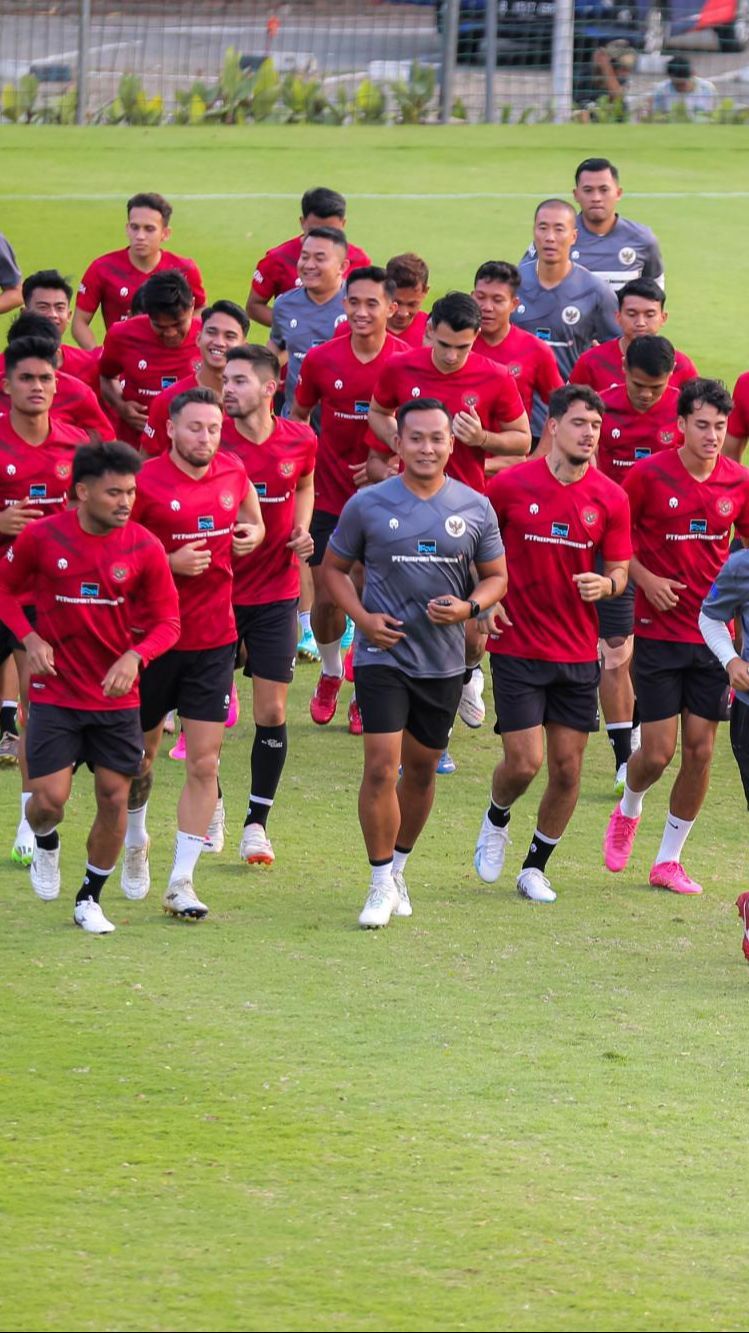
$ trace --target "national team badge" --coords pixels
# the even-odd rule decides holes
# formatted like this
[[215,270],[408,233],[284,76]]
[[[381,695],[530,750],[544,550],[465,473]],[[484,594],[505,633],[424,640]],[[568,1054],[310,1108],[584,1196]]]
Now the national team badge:
[[288,478],[292,476],[294,472],[294,463],[290,460],[282,460],[279,464],[278,470],[280,475],[285,478]]
[[522,369],[519,364],[512,364],[507,367],[508,371],[514,377],[520,377]]
[[717,508],[720,515],[727,518],[733,511],[733,502],[727,497],[722,497],[717,504]]
[[564,308],[562,312],[562,319],[565,325],[570,326],[576,325],[581,320],[581,312],[579,308],[573,305]]
[[71,464],[60,460],[55,467],[55,475],[61,479],[66,479],[70,477],[71,473]]
[[234,498],[231,493],[225,492],[220,495],[219,502],[224,509],[229,510],[233,507],[234,502]]
[[598,511],[594,508],[587,508],[582,511],[583,521],[589,526],[594,524],[598,518]]
[[464,394],[462,401],[467,408],[476,408],[479,401],[479,397],[476,393]]
[[636,261],[637,256],[634,248],[625,246],[619,251],[618,256],[619,262],[625,266],[632,266]]
[[448,535],[456,539],[460,538],[466,532],[466,524],[464,519],[458,515],[451,515],[445,521],[445,529]]
[[114,580],[118,582],[124,582],[128,575],[128,566],[121,564],[114,564],[111,569],[111,574]]
[[665,445],[669,445],[674,441],[675,435],[673,431],[665,430],[659,432],[659,441]]

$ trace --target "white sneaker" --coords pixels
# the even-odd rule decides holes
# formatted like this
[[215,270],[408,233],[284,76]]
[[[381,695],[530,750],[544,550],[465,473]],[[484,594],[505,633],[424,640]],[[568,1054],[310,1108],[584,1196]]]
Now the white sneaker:
[[509,834],[509,826],[495,827],[485,812],[477,841],[474,856],[474,866],[480,878],[488,883],[496,882],[502,872],[507,847],[510,843]]
[[393,879],[397,892],[397,900],[394,908],[392,914],[398,917],[412,917],[413,910],[403,872],[401,870],[393,873]]
[[203,853],[219,854],[223,849],[225,841],[225,815],[223,798],[219,797],[206,833],[203,849]]
[[616,771],[614,786],[614,793],[618,796],[623,796],[627,773],[627,762],[625,761]]
[[143,900],[147,895],[150,888],[150,875],[149,856],[150,840],[148,837],[145,843],[139,846],[131,847],[125,846],[123,850],[123,860],[121,872],[121,887],[125,897],[131,900]]
[[387,925],[399,902],[399,892],[393,876],[387,882],[377,885],[371,884],[368,896],[358,919],[359,925],[364,928],[379,928]]
[[555,901],[557,896],[548,879],[539,868],[531,867],[522,869],[517,878],[517,890],[519,895],[535,902],[548,903]]
[[189,919],[203,919],[208,913],[208,907],[198,899],[191,880],[187,876],[171,882],[168,886],[162,901],[163,910],[168,914]]
[[114,932],[116,928],[104,915],[99,903],[91,897],[75,904],[73,916],[75,924],[87,932],[100,935]]
[[274,863],[275,855],[270,841],[262,825],[254,823],[244,827],[239,851],[240,858],[248,864],[269,866]]
[[34,848],[34,835],[28,822],[24,818],[18,826],[13,847],[11,853],[11,860],[16,864],[27,866],[31,864]]
[[631,735],[631,753],[633,753],[641,747],[641,726],[639,723],[637,726],[633,727]]
[[60,843],[53,852],[39,847],[35,838],[30,869],[30,877],[33,890],[40,899],[47,901],[56,899],[60,894],[61,881],[59,865],[60,857]]
[[467,726],[474,729],[480,727],[484,721],[486,714],[486,709],[483,699],[485,683],[484,675],[480,666],[476,666],[473,670],[470,680],[463,685],[460,701],[458,705],[458,715]]

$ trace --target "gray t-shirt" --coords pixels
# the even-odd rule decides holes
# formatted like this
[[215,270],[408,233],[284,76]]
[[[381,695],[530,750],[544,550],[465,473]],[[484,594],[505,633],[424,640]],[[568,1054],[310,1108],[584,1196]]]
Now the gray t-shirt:
[[318,305],[308,294],[305,288],[299,287],[282,294],[274,302],[270,338],[279,347],[288,351],[288,362],[283,415],[288,416],[293,400],[294,392],[304,356],[311,348],[327,341],[333,336],[336,326],[346,318],[343,305],[344,293],[343,287],[327,302]]
[[22,277],[12,246],[5,236],[0,233],[0,289],[6,289],[16,287],[21,283]]
[[[749,662],[749,549],[743,549],[735,552],[728,558],[703,602],[701,612],[710,620],[726,623],[739,613],[742,626],[741,659]],[[749,696],[746,692],[736,691],[736,698],[749,707]]]
[[[615,291],[629,281],[639,277],[654,279],[662,287],[665,279],[663,262],[657,238],[647,226],[618,215],[615,225],[607,235],[599,236],[588,229],[581,213],[577,215],[576,225],[578,233],[577,240],[570,254],[571,259],[603,280]],[[537,258],[535,246],[531,243],[521,263]]]
[[366,569],[362,603],[369,612],[385,612],[402,621],[406,637],[389,650],[378,649],[356,631],[354,666],[387,665],[417,677],[456,676],[465,670],[465,625],[436,626],[427,618],[426,605],[433,598],[452,595],[465,600],[473,587],[469,564],[494,560],[504,553],[496,516],[487,498],[453,478],[447,478],[439,492],[427,500],[418,498],[398,476],[359,491],[345,505],[329,545],[342,558],[361,561]]

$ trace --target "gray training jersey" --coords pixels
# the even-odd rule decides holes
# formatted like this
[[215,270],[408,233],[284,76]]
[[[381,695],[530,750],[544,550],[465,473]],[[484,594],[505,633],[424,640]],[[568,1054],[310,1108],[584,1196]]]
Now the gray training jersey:
[[433,598],[450,595],[467,599],[473,585],[469,564],[497,559],[503,552],[496,516],[487,498],[454,479],[447,478],[438,494],[422,500],[409,490],[399,476],[359,491],[346,503],[329,544],[340,557],[363,562],[366,571],[362,603],[369,612],[384,612],[403,622],[405,637],[389,650],[378,649],[356,631],[354,666],[387,665],[418,677],[454,676],[465,672],[465,625],[435,625],[427,618],[426,605]]
[[[606,282],[615,291],[629,281],[641,277],[653,279],[663,288],[665,279],[663,262],[657,238],[647,226],[618,215],[615,225],[607,235],[601,237],[587,229],[582,214],[578,214],[576,222],[578,236],[570,255],[571,259]],[[532,242],[522,259],[523,264],[537,256],[535,247]]]
[[343,286],[328,302],[318,304],[308,295],[305,288],[299,287],[282,294],[274,302],[270,338],[279,348],[285,348],[288,354],[288,362],[283,415],[288,416],[294,396],[294,392],[304,356],[311,348],[327,341],[333,337],[336,326],[346,318],[343,306],[344,294]]
[[[708,619],[725,623],[733,619],[735,614],[740,614],[743,633],[740,655],[744,661],[749,661],[749,549],[743,549],[735,552],[728,558],[703,602],[701,611]],[[749,696],[746,692],[736,691],[736,699],[749,706]]]

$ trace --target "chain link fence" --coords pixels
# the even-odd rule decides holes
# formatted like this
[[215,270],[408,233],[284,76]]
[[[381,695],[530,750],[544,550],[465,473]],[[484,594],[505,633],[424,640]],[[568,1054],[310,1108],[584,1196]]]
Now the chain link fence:
[[[0,0],[0,73],[3,121],[155,124],[258,120],[329,123],[425,123],[450,120],[507,122],[582,119],[744,119],[749,97],[749,57],[741,56],[749,35],[749,0],[708,0],[702,12],[698,0],[671,0],[668,7],[645,0],[290,0],[180,0],[127,0]],[[680,60],[692,60],[688,78],[663,89],[668,58],[681,45]]]

